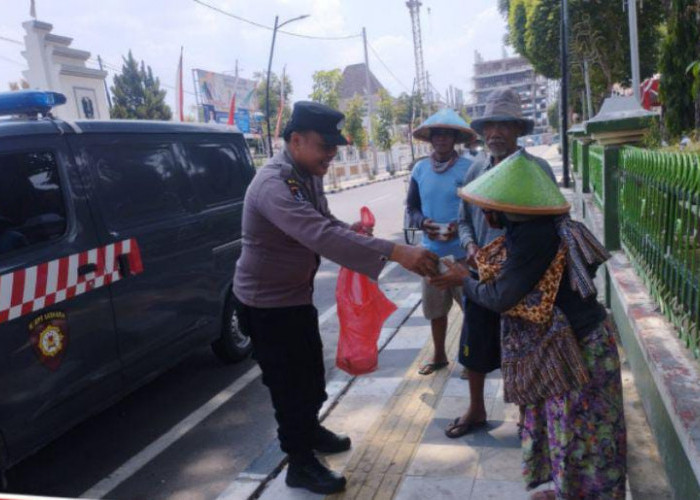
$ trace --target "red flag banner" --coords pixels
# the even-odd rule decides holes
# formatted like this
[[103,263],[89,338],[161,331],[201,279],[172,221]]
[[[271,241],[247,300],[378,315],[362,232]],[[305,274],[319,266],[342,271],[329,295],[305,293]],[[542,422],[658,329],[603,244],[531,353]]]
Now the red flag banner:
[[227,125],[234,125],[234,121],[236,105],[236,96],[235,92],[234,92],[231,99],[229,113]]

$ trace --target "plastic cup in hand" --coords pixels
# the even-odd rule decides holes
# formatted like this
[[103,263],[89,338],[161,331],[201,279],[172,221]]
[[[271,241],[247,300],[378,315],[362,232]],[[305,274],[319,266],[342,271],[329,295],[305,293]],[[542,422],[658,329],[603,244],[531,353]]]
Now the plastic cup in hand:
[[449,255],[439,259],[439,263],[438,270],[440,274],[444,274],[448,271],[448,267],[445,262],[448,262],[454,264],[455,260],[453,255]]

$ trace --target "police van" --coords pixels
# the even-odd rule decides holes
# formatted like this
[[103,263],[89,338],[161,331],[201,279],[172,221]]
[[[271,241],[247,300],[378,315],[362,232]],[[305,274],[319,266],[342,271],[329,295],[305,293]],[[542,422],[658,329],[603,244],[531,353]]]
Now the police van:
[[0,94],[0,115],[12,115],[0,120],[0,473],[71,427],[178,362],[195,347],[206,341],[225,362],[239,361],[250,352],[250,341],[238,328],[231,298],[232,279],[240,248],[243,195],[255,172],[242,134],[225,129],[177,123],[138,121],[63,121],[50,117],[50,107],[66,102],[62,93],[23,91]]

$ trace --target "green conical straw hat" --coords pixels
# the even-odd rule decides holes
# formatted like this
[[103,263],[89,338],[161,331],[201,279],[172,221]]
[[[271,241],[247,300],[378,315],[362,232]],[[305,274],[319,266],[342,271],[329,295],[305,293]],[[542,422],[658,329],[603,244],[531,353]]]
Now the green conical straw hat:
[[504,159],[501,163],[459,190],[458,194],[461,198],[482,208],[506,213],[536,215],[553,215],[569,213],[570,206],[553,181],[535,161],[528,159],[521,150]]

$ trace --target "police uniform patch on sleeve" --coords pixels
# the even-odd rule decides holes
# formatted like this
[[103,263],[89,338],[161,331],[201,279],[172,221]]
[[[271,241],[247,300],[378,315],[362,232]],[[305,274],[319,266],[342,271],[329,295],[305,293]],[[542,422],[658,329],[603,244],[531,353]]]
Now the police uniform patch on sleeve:
[[308,201],[305,196],[298,182],[295,179],[291,178],[285,181],[289,188],[291,194],[296,201]]

